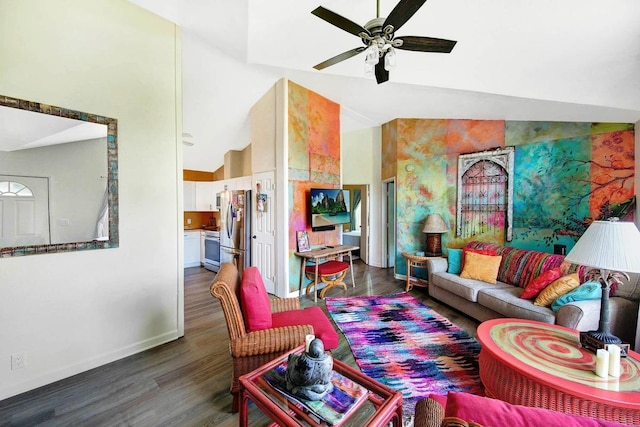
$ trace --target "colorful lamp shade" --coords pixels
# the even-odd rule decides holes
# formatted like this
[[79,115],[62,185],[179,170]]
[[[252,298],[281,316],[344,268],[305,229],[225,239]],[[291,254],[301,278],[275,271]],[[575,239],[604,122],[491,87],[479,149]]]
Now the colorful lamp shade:
[[426,235],[426,247],[425,256],[438,256],[442,255],[441,238],[442,233],[448,232],[449,228],[439,214],[429,214],[426,219],[424,224],[423,231]]
[[601,307],[598,330],[581,333],[581,342],[583,346],[592,350],[604,347],[608,344],[618,344],[622,341],[610,333],[609,326],[609,297],[611,285],[617,276],[624,276],[628,279],[627,273],[640,273],[640,232],[633,222],[620,222],[617,217],[604,221],[594,221],[580,238],[564,260],[572,263],[591,267],[590,273],[596,274],[602,286]]

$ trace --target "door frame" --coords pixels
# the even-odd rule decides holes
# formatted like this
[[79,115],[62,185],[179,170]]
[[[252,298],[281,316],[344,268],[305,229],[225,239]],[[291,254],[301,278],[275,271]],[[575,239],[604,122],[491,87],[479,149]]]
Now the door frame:
[[[389,250],[389,244],[391,243],[395,244],[395,242],[389,242],[388,223],[391,222],[391,225],[394,231],[394,237],[397,233],[396,220],[396,194],[395,177],[393,177],[382,181],[381,190],[381,202],[382,207],[381,218],[382,256],[382,268],[388,268],[395,267],[395,259],[396,253],[395,249],[392,257]],[[389,206],[389,201],[388,190],[389,186],[392,186],[394,190],[394,196],[392,202],[392,218],[388,218]]]

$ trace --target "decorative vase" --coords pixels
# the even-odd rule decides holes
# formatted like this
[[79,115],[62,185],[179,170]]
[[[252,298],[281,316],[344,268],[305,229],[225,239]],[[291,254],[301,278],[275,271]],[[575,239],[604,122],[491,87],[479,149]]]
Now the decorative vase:
[[307,400],[320,400],[334,388],[331,382],[331,375],[333,367],[333,360],[331,356],[324,351],[324,344],[319,338],[315,338],[309,345],[309,350],[302,353],[300,355],[294,354],[289,355],[287,369],[285,377],[287,390],[294,396]]

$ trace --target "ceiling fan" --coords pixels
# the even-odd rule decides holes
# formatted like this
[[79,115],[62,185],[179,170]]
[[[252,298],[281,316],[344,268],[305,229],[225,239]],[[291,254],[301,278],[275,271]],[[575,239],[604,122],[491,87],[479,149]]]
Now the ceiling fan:
[[361,38],[364,45],[347,51],[326,60],[314,66],[315,69],[320,70],[350,58],[362,52],[366,52],[365,69],[368,74],[375,74],[378,85],[389,80],[389,70],[395,67],[395,49],[428,52],[450,53],[457,42],[448,40],[429,37],[411,36],[395,37],[395,32],[411,18],[427,0],[401,0],[386,18],[380,16],[379,0],[377,0],[377,10],[376,17],[362,26],[344,17],[321,6],[315,9],[311,13],[339,28]]

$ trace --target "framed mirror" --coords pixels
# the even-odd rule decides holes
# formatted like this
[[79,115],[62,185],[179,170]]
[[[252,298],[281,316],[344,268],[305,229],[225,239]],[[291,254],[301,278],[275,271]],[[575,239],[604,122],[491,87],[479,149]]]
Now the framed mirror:
[[118,184],[117,119],[0,95],[0,257],[9,257],[118,247]]

